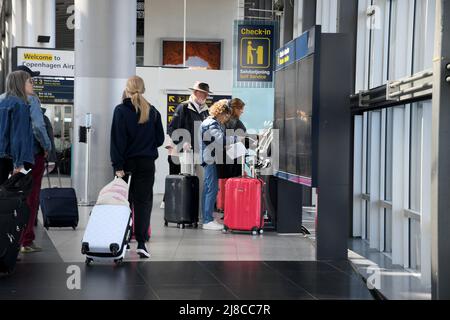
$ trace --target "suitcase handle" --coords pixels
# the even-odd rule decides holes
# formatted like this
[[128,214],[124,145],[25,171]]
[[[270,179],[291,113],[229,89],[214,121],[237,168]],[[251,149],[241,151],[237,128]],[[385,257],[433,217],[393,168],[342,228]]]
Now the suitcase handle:
[[[62,188],[62,182],[60,173],[59,164],[57,160],[55,163],[55,164],[57,171],[58,178],[59,182],[59,188]],[[49,163],[47,159],[46,161],[47,178],[48,182],[49,188],[52,188],[49,174],[50,174],[49,169]]]
[[[131,181],[132,177],[132,173],[130,172],[125,172],[126,176],[128,176],[128,182],[127,180],[128,189],[128,193],[130,190]],[[115,179],[121,179],[126,180],[122,178],[120,178],[122,177],[115,176]]]

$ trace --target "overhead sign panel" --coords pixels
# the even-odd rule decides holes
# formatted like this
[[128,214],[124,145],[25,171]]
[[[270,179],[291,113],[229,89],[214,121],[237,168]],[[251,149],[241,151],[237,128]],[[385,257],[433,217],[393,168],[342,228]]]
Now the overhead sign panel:
[[272,82],[273,78],[273,72],[274,68],[273,64],[274,58],[274,25],[238,25],[238,56],[237,81],[250,82]]
[[48,49],[22,48],[18,47],[14,48],[13,63],[17,66],[24,65],[34,71],[40,71],[41,76],[60,77],[74,77],[74,52],[72,51]]

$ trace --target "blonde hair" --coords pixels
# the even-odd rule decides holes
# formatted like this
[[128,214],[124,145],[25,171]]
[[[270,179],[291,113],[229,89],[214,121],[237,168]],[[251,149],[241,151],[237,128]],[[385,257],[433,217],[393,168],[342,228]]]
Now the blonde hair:
[[132,103],[136,109],[136,113],[139,113],[140,115],[138,123],[141,124],[147,123],[149,121],[150,111],[150,107],[151,109],[150,103],[142,96],[145,92],[145,85],[143,79],[137,76],[132,76],[134,77],[129,78],[127,82],[125,91],[127,95],[131,98]]
[[218,115],[226,114],[230,115],[231,114],[231,110],[228,103],[230,102],[226,99],[223,100],[221,100],[213,104],[209,110],[209,112],[210,116],[215,117],[220,116]]
[[236,111],[237,110],[242,110],[245,106],[245,104],[241,99],[237,98],[233,98],[230,103],[232,110],[232,114],[235,118],[237,116]]
[[28,98],[25,89],[26,82],[32,77],[26,72],[22,71],[14,71],[9,74],[6,79],[6,95],[9,96],[15,96],[23,100],[24,102],[28,103]]

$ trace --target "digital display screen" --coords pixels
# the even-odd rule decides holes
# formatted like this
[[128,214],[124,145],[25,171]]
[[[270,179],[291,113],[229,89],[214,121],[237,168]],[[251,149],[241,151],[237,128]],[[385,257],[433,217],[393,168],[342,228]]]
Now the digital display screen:
[[279,170],[283,178],[308,186],[312,186],[313,172],[312,164],[313,158],[313,140],[312,131],[313,107],[314,103],[313,98],[313,82],[314,56],[311,55],[283,68],[276,72],[275,91],[275,129],[279,129],[280,139],[280,161]]
[[33,87],[36,94],[39,98],[42,104],[74,104],[74,80],[70,79],[46,78],[37,77],[33,79],[34,83]]

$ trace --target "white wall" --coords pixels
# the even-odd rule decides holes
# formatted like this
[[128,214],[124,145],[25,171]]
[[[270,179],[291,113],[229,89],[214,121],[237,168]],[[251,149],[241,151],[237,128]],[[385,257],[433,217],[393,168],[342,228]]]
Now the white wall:
[[[161,113],[164,129],[166,132],[167,106],[167,93],[176,93],[183,94],[191,92],[187,89],[192,86],[195,81],[207,82],[215,95],[232,95],[232,71],[214,71],[198,70],[176,69],[152,67],[137,67],[137,75],[141,77],[145,80],[147,90],[145,96]],[[165,178],[169,172],[169,166],[167,160],[168,154],[164,146],[159,149],[159,158],[156,163],[156,172],[154,194],[160,194],[164,193],[164,188]]]
[[[187,40],[223,40],[222,55],[222,69],[228,70],[232,69],[233,26],[239,12],[238,7],[238,2],[234,0],[187,0]],[[183,10],[184,8],[182,0],[146,0],[145,5],[145,34],[144,61],[145,65],[160,65],[162,58],[161,38],[183,38]]]

